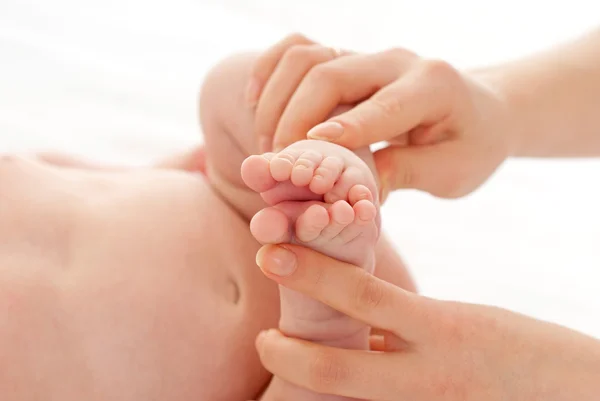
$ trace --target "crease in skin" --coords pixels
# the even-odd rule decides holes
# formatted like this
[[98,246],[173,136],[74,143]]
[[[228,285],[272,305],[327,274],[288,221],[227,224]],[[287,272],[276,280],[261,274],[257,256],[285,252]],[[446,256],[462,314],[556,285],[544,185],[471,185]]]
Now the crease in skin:
[[234,304],[235,305],[239,304],[241,300],[241,294],[239,286],[232,276],[230,276],[227,280],[227,287],[225,292],[226,296],[225,295],[226,300]]

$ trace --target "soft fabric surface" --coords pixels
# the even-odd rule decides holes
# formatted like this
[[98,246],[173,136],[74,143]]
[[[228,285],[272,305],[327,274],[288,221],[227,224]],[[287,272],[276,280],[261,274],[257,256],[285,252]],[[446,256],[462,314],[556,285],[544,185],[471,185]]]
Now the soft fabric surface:
[[[327,44],[361,50],[377,50],[392,46],[405,46],[425,55],[446,59],[461,67],[481,65],[519,56],[584,32],[598,23],[600,3],[572,0],[551,5],[544,1],[501,1],[493,2],[432,0],[407,2],[391,0],[316,0],[292,2],[287,0],[174,0],[154,3],[137,0],[86,1],[64,0],[45,1],[1,0],[0,5],[0,151],[28,151],[38,149],[58,149],[112,162],[142,163],[199,142],[196,107],[197,90],[206,71],[223,56],[239,50],[260,49],[292,31],[302,31]],[[423,293],[435,297],[498,305],[575,328],[600,337],[600,184],[600,161],[521,160],[508,162],[487,185],[470,197],[456,201],[444,201],[410,191],[394,194],[384,210],[385,223],[415,275]]]

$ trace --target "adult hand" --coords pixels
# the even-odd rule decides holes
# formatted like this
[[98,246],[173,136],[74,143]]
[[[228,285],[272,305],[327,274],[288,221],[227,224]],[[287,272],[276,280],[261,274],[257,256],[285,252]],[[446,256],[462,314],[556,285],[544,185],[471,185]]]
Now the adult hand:
[[[341,56],[351,54],[332,48],[321,45],[299,34],[292,34],[271,47],[257,58],[252,68],[246,94],[247,101],[250,105],[255,107],[255,133],[257,137],[260,152],[272,151],[274,135],[277,147],[282,147],[302,139],[306,139],[306,131],[292,135],[288,133],[275,136],[275,132],[282,132],[286,128],[279,125],[290,101],[298,95],[294,94],[305,77],[317,65],[331,61]],[[336,104],[320,120],[314,116],[301,116],[308,121],[314,121],[313,125],[322,121],[334,111]]]
[[263,364],[269,371],[285,380],[321,393],[381,401],[413,400],[417,401],[522,400],[596,400],[600,391],[600,342],[556,325],[538,321],[498,308],[429,299],[403,290],[370,275],[358,268],[298,246],[290,245],[277,246],[271,245],[261,248],[256,261],[267,276],[280,284],[310,296],[370,325],[384,330],[385,336],[373,342],[375,351],[342,350],[290,338],[275,330],[262,333],[257,340],[257,347]]
[[[400,188],[415,188],[443,197],[458,197],[468,194],[482,184],[510,154],[512,146],[510,113],[502,97],[489,86],[483,78],[462,74],[445,62],[424,59],[405,49],[393,49],[373,54],[355,54],[334,52],[331,48],[320,46],[299,35],[292,35],[265,52],[256,62],[248,90],[249,102],[257,102],[256,129],[266,152],[271,141],[276,149],[306,137],[334,142],[353,149],[384,141],[390,145],[375,153],[376,164],[382,180],[382,192]],[[332,118],[332,113],[339,105],[354,105],[360,102],[357,106]]]

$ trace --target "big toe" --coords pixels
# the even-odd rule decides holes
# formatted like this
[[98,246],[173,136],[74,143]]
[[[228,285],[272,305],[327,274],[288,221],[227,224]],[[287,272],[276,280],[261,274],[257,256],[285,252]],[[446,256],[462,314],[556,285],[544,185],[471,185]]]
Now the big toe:
[[275,187],[277,183],[271,174],[269,164],[270,166],[270,155],[272,158],[272,154],[265,154],[263,155],[254,155],[245,159],[241,167],[241,176],[245,184],[251,189],[257,192],[265,192]]
[[258,212],[252,219],[250,223],[250,229],[252,234],[259,243],[264,244],[273,244],[289,242],[291,238],[290,222],[288,217],[280,210],[273,207],[269,207]]

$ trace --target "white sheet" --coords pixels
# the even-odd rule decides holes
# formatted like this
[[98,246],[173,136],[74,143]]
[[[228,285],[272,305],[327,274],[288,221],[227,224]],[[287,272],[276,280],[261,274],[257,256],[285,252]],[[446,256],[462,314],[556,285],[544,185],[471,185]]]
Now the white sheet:
[[[196,118],[196,94],[204,73],[220,58],[234,51],[266,46],[288,32],[298,30],[328,44],[362,50],[376,50],[391,46],[405,46],[425,55],[444,58],[462,67],[490,63],[522,55],[584,32],[599,22],[600,3],[575,0],[551,5],[544,1],[474,1],[316,0],[294,2],[278,0],[171,0],[160,4],[138,0],[89,1],[63,0],[46,1],[0,0],[0,152],[52,148],[81,153],[97,159],[141,163],[200,141]],[[384,210],[386,226],[411,267],[423,292],[429,296],[500,305],[540,318],[555,321],[600,337],[600,210],[600,161],[520,161],[507,163],[492,180],[472,197],[456,201],[443,201],[413,192],[396,193]]]

